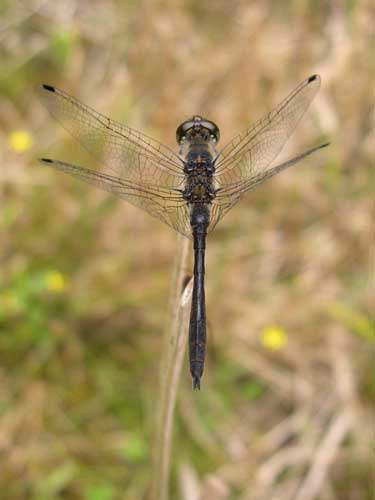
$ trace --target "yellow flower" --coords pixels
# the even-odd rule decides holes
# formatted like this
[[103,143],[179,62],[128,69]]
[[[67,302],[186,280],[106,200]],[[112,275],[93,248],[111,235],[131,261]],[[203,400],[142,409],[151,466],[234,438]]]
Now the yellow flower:
[[30,133],[24,130],[17,130],[12,132],[9,136],[8,141],[11,148],[12,149],[17,152],[24,152],[28,150],[32,147],[33,143],[33,139]]
[[49,291],[56,292],[62,292],[66,287],[66,280],[63,274],[58,271],[52,271],[47,273],[46,278],[46,286]]
[[269,326],[265,327],[261,333],[261,342],[266,349],[274,350],[278,350],[284,347],[287,341],[287,335],[284,329],[280,327],[276,326]]

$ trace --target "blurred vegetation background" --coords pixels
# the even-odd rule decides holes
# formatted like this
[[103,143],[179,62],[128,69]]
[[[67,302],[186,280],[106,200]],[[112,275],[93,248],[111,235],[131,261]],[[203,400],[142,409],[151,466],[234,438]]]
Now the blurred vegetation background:
[[170,496],[174,500],[367,500],[374,489],[373,427],[375,370],[374,365],[374,139],[372,125],[374,114],[374,11],[370,1],[185,1],[46,0],[0,1],[0,500],[139,500],[147,497],[152,472],[150,462],[162,335],[167,315],[168,289],[176,246],[175,233],[140,210],[36,163],[42,155],[96,168],[94,161],[49,115],[35,96],[34,85],[43,82],[56,85],[98,110],[175,147],[175,127],[196,112],[220,124],[222,143],[272,108],[305,77],[318,72],[324,81],[320,92],[283,153],[283,158],[330,139],[332,146],[262,185],[232,210],[209,238],[207,248],[207,313],[209,324],[208,358],[201,392],[192,392],[187,362],[183,372],[176,412]]

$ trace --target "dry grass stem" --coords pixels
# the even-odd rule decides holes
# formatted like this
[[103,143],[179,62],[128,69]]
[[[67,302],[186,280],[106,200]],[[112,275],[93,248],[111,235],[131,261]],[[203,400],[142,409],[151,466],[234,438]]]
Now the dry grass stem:
[[160,367],[160,390],[158,399],[157,420],[155,430],[155,437],[152,478],[153,478],[151,500],[169,500],[168,486],[173,426],[174,409],[175,409],[178,384],[186,347],[190,300],[192,289],[192,279],[184,286],[189,260],[190,241],[178,234],[177,245],[177,253],[175,259],[174,273],[172,281],[170,303],[170,317],[168,326],[165,332]]

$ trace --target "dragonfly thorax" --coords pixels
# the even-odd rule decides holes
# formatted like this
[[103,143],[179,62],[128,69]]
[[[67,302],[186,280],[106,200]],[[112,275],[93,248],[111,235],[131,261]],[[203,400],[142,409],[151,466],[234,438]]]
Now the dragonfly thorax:
[[191,203],[211,203],[211,202],[215,196],[215,190],[213,186],[213,178],[215,170],[212,156],[208,148],[202,145],[197,145],[195,144],[190,146],[188,153],[187,152],[184,168],[184,172],[186,176],[186,183],[183,195],[184,199]]
[[194,173],[197,175],[213,175],[214,171],[215,171],[214,164],[212,160],[212,155],[209,151],[208,148],[195,145],[190,147],[190,149],[186,156],[184,171],[186,174],[190,174]]

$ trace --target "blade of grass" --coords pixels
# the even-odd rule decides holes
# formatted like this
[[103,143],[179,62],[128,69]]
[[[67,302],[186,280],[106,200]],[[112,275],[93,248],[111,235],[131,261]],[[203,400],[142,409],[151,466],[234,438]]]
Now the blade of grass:
[[165,332],[160,368],[160,385],[156,416],[156,420],[154,440],[154,449],[152,475],[151,500],[168,500],[169,496],[168,489],[171,451],[174,414],[178,384],[186,348],[189,314],[189,307],[192,290],[192,278],[186,283],[186,270],[188,269],[190,249],[190,241],[182,236],[178,235],[176,255],[171,289],[168,325]]

